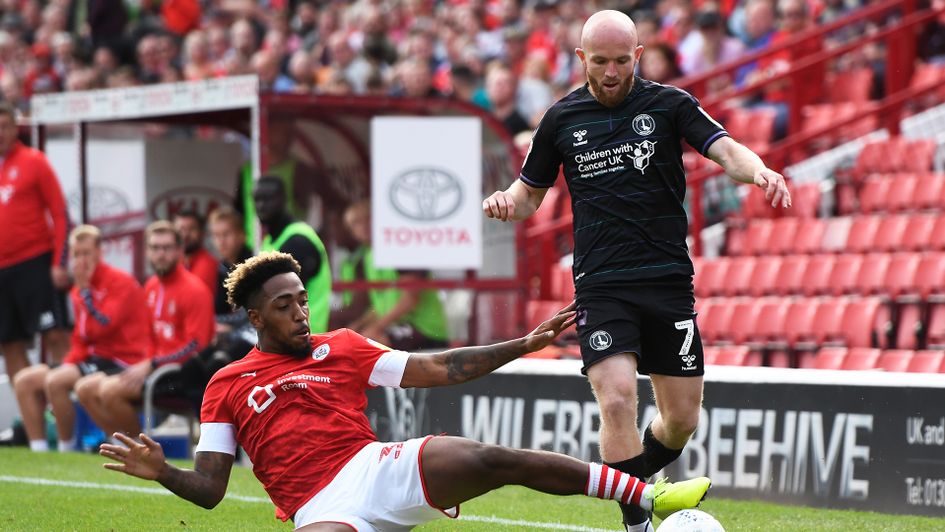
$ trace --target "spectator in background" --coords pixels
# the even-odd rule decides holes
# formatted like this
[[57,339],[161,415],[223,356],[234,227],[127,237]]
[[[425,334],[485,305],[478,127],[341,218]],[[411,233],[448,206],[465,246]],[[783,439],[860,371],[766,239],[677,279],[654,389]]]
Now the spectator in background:
[[69,6],[69,28],[73,34],[77,35],[88,45],[87,49],[93,49],[102,45],[112,45],[117,44],[123,33],[128,20],[125,4],[123,0],[74,0],[70,2],[61,4]]
[[[333,319],[338,325],[354,330],[396,350],[414,350],[441,347],[448,345],[448,333],[445,313],[436,289],[384,289],[374,288],[364,292],[345,295],[347,305]],[[429,271],[400,271],[388,268],[379,268],[374,265],[371,243],[371,222],[370,203],[365,200],[353,204],[345,213],[345,226],[360,246],[342,263],[340,275],[342,281],[364,280],[374,282],[395,282],[399,280],[418,280],[429,279]]]
[[259,79],[259,87],[260,91],[284,92],[292,92],[294,89],[294,84],[291,78],[281,73],[279,56],[275,53],[267,50],[262,50],[255,53],[252,59],[252,66]]
[[508,132],[513,136],[522,131],[531,129],[527,120],[518,112],[516,95],[517,87],[516,78],[507,65],[496,63],[487,68],[485,87],[492,114],[502,122]]
[[[40,363],[18,372],[14,385],[16,395],[31,451],[48,451],[45,430],[44,411],[47,403],[52,407],[59,441],[57,451],[62,452],[76,450],[76,441],[74,433],[75,413],[70,395],[74,389],[79,397],[97,395],[98,387],[107,375],[114,375],[150,356],[150,320],[143,290],[132,275],[108,265],[101,260],[101,233],[95,226],[81,225],[71,231],[69,240],[72,274],[75,282],[70,294],[76,318],[70,349],[62,365],[52,366]],[[92,409],[100,407],[96,401],[88,400]]]
[[[634,15],[640,44],[647,46],[651,43],[660,40],[660,31],[662,24],[659,16],[655,13],[651,11],[642,11]],[[581,22],[579,27],[583,27],[583,22]]]
[[0,74],[0,94],[2,94],[2,101],[6,103],[17,112],[25,116],[29,114],[29,100],[23,95],[22,82],[13,71],[7,71]]
[[443,95],[433,87],[433,75],[428,62],[418,58],[409,58],[396,66],[396,75],[397,83],[391,92],[391,96],[421,98],[437,98]]
[[216,331],[217,335],[226,334],[247,324],[245,312],[235,312],[226,300],[226,290],[223,284],[226,278],[236,265],[253,256],[252,250],[247,246],[243,217],[231,207],[224,206],[214,209],[209,216],[209,226],[211,237],[220,259],[218,266],[218,275],[219,283],[216,290],[214,303],[217,325]]
[[28,366],[27,349],[37,332],[42,332],[44,343],[51,353],[53,363],[59,363],[69,349],[68,318],[64,291],[71,284],[66,267],[66,239],[69,223],[65,200],[57,178],[43,152],[22,145],[17,139],[18,131],[13,107],[8,104],[0,104],[0,229],[0,317],[0,345],[5,361],[6,372],[12,383],[18,372]]
[[183,264],[185,269],[197,276],[212,293],[216,292],[219,283],[217,270],[219,266],[218,261],[204,248],[205,234],[205,221],[197,212],[190,210],[182,210],[173,215],[173,226],[181,238],[184,250]]
[[[146,255],[154,274],[145,284],[146,307],[151,317],[151,335],[153,346],[152,357],[129,366],[120,373],[103,378],[96,392],[79,396],[80,402],[98,426],[108,434],[119,432],[138,434],[141,429],[137,412],[146,379],[157,367],[173,363],[184,364],[209,344],[214,332],[213,295],[199,278],[185,269],[181,236],[169,221],[156,221],[149,225],[145,233]],[[158,385],[157,394],[177,396],[186,393],[178,373],[164,378]]]
[[[745,37],[746,53],[755,52],[769,46],[776,32],[775,21],[775,12],[772,0],[748,0],[745,9]],[[741,85],[745,84],[749,75],[758,68],[758,63],[754,62],[743,66],[736,73],[736,84]]]
[[678,64],[678,58],[676,50],[666,43],[660,42],[652,42],[646,47],[641,59],[640,58],[639,74],[642,78],[662,84],[666,84],[673,80],[678,79],[682,74]]
[[[713,69],[725,63],[738,59],[744,52],[744,45],[738,40],[725,34],[723,15],[716,11],[704,11],[697,14],[696,19],[696,24],[698,39],[690,49],[685,51],[680,50],[681,58],[680,65],[682,73],[687,76],[699,74]],[[725,75],[711,79],[709,83],[708,92],[713,93],[721,92],[731,86],[732,80]]]
[[287,207],[286,188],[283,180],[277,176],[269,175],[261,177],[258,181],[253,195],[256,212],[260,222],[265,228],[265,235],[262,245],[261,251],[280,251],[291,254],[301,266],[301,280],[311,295],[308,300],[310,333],[320,333],[328,330],[331,278],[330,265],[324,245],[315,230],[306,223],[295,219],[290,213]]
[[489,108],[489,101],[484,88],[480,82],[480,78],[466,65],[459,65],[452,68],[450,74],[451,76],[452,96],[459,100],[472,103],[484,108]]
[[207,34],[202,31],[193,31],[187,35],[184,41],[184,52],[183,75],[186,80],[194,80],[207,79],[214,76],[215,67],[211,59],[210,51],[210,44],[207,38]]
[[549,64],[545,57],[538,55],[530,55],[526,60],[522,75],[518,82],[518,86],[516,99],[519,112],[526,120],[530,129],[534,129],[538,124],[546,109],[553,102],[553,92],[549,82],[551,75]]
[[350,83],[356,94],[364,93],[366,80],[372,70],[369,62],[354,51],[343,33],[338,32],[331,35],[328,44],[328,52],[330,56],[330,64],[318,72],[318,85],[320,86],[326,83],[333,73],[338,72]]
[[32,52],[34,60],[24,80],[23,87],[23,97],[28,100],[34,94],[41,94],[53,92],[58,92],[61,88],[61,80],[53,65],[50,47],[44,43],[37,43],[32,46]]

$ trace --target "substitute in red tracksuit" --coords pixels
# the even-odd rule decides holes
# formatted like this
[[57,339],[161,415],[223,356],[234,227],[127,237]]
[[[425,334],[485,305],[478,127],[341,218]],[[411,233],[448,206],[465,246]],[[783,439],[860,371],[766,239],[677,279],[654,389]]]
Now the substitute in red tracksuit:
[[[72,230],[69,240],[71,263],[75,283],[70,293],[76,321],[72,336],[71,347],[62,365],[52,369],[43,363],[21,370],[17,377],[14,386],[31,448],[37,451],[47,450],[43,411],[48,400],[56,419],[60,452],[76,448],[73,431],[75,414],[69,394],[75,389],[79,396],[94,394],[103,379],[149,357],[151,352],[150,321],[145,302],[144,291],[132,275],[101,262],[101,234],[95,226],[81,225]],[[87,408],[101,408],[96,404],[90,403]]]
[[[96,397],[87,400],[100,402],[103,411],[89,412],[93,419],[106,433],[121,432],[137,434],[141,431],[136,408],[141,401],[144,382],[153,370],[162,365],[174,363],[183,364],[200,353],[211,341],[215,327],[213,301],[212,295],[200,279],[183,268],[182,261],[183,250],[180,236],[168,221],[159,221],[151,224],[146,231],[146,254],[155,275],[145,283],[146,306],[151,322],[152,356],[103,381]],[[163,395],[185,395],[184,383],[174,374],[162,379],[159,385],[163,390]]]
[[66,204],[56,176],[42,152],[23,146],[17,139],[17,128],[13,108],[6,104],[0,104],[0,289],[0,348],[5,358],[6,371],[12,380],[16,373],[28,365],[26,351],[36,333],[43,330],[45,341],[57,362],[68,349],[67,317],[65,293],[55,290],[68,288],[69,281],[65,266],[65,244],[68,222]]
[[219,282],[218,276],[219,262],[204,248],[205,232],[206,225],[203,217],[191,210],[177,212],[173,217],[174,228],[181,237],[184,248],[184,257],[183,264],[186,269],[201,279],[211,292],[215,295]]

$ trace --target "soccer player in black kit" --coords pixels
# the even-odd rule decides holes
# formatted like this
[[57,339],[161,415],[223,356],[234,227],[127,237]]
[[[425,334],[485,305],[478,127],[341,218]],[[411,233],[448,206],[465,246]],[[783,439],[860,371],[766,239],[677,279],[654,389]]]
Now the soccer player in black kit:
[[[523,220],[535,212],[562,165],[572,199],[575,246],[573,272],[578,313],[578,327],[584,368],[601,409],[600,452],[607,465],[640,478],[647,478],[677,459],[697,426],[703,391],[703,352],[694,310],[693,269],[686,242],[688,224],[683,202],[686,190],[680,139],[720,165],[732,179],[763,188],[773,207],[789,208],[792,200],[782,175],[768,168],[755,153],[738,143],[683,90],[634,77],[634,69],[643,52],[632,20],[621,12],[607,10],[592,15],[584,25],[578,54],[589,82],[550,106],[535,132],[519,178],[506,191],[497,191],[482,202],[485,215],[502,221]],[[658,412],[641,439],[637,426],[637,372],[650,375]],[[652,532],[649,516],[637,508],[622,506],[624,522],[629,532]]]

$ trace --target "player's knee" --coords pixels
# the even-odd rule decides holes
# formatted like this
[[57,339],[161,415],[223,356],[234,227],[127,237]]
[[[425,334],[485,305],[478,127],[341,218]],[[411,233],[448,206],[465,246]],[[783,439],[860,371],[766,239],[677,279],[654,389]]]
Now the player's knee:
[[692,435],[698,427],[699,415],[699,409],[696,408],[681,412],[667,413],[663,415],[663,420],[664,426],[669,433],[675,436],[683,436],[687,437]]
[[637,399],[635,393],[635,389],[628,389],[627,387],[619,386],[610,389],[603,393],[598,393],[598,401],[602,417],[612,422],[616,420],[625,419],[635,420],[636,416]]
[[74,383],[74,376],[69,372],[59,368],[49,371],[45,379],[45,387],[48,398],[59,398],[70,393]]
[[87,405],[97,400],[99,384],[97,379],[83,379],[75,384],[75,392],[79,402],[83,405]]
[[44,386],[44,382],[46,371],[45,367],[39,366],[34,366],[24,369],[17,373],[13,379],[13,386],[16,393],[33,393],[42,390]]

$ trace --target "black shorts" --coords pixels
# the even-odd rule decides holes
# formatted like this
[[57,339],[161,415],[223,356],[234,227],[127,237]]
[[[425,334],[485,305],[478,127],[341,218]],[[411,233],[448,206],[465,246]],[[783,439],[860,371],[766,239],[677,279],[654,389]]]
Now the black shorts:
[[585,374],[590,366],[612,355],[624,353],[636,353],[638,360],[638,373],[677,376],[700,376],[704,374],[703,346],[696,322],[692,281],[685,276],[662,279],[629,283],[605,283],[578,290],[576,299],[578,314],[577,328],[584,365],[581,372]]
[[122,372],[127,366],[110,359],[104,358],[93,355],[88,357],[85,361],[81,362],[77,365],[82,376],[86,376],[98,372],[102,372],[108,375],[114,375]]
[[428,337],[419,331],[416,327],[409,323],[400,323],[389,326],[385,331],[387,335],[392,349],[403,351],[410,351],[439,348],[448,346],[448,342],[444,340],[439,340]]
[[51,329],[69,327],[68,310],[66,300],[66,292],[55,289],[50,275],[51,253],[47,253],[0,270],[0,338],[0,343],[20,341],[31,341],[37,332],[44,332]]

